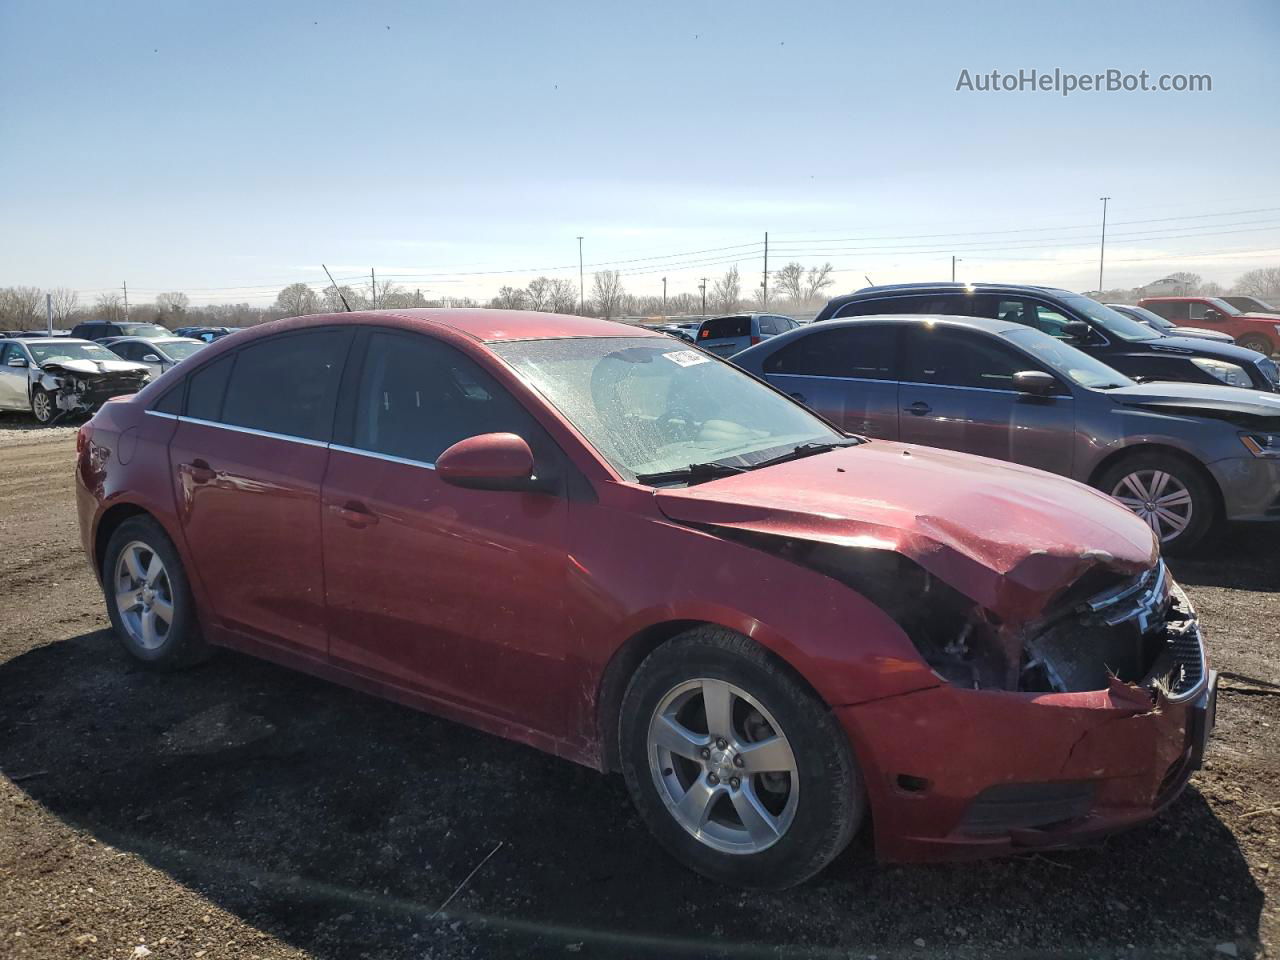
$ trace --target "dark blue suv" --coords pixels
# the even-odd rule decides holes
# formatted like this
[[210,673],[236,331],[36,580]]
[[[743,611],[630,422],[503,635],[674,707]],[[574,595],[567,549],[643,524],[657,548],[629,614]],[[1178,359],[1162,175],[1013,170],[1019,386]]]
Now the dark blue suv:
[[983,317],[1030,326],[1075,346],[1134,379],[1142,381],[1180,381],[1224,384],[1279,393],[1277,363],[1261,354],[1238,346],[1197,339],[1166,336],[1088,297],[1065,290],[1046,287],[984,283],[952,283],[941,282],[873,286],[830,300],[813,321],[884,314],[923,314]]

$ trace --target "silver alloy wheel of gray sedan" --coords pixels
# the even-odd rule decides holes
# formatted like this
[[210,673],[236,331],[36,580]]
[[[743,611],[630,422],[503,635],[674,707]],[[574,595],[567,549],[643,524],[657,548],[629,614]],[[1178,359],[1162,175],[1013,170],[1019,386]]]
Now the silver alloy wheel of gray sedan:
[[1112,496],[1146,522],[1162,543],[1170,541],[1185,531],[1192,521],[1194,506],[1191,493],[1177,477],[1168,472],[1155,469],[1141,469],[1123,476],[1111,492]]
[[717,851],[734,854],[755,854],[770,847],[784,835],[795,817],[800,788],[796,761],[789,740],[769,712],[747,692],[726,681],[705,678],[686,681],[673,688],[658,702],[649,724],[649,763],[654,782],[672,817],[695,838]]
[[53,398],[51,394],[42,389],[36,389],[31,397],[32,413],[38,423],[45,424],[51,420],[54,414]]
[[116,563],[113,584],[116,604],[121,623],[132,640],[145,650],[157,650],[167,640],[174,616],[174,601],[171,583],[159,554],[142,541],[131,541],[121,551]]

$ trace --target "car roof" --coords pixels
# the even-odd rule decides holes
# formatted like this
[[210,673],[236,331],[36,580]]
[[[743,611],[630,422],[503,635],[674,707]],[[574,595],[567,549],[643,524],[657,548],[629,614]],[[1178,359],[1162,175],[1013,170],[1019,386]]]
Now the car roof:
[[1160,296],[1144,297],[1140,299],[1144,302],[1153,301],[1180,301],[1193,300],[1220,299],[1221,297],[1205,295],[1167,295],[1165,296]]
[[98,346],[99,344],[86,339],[60,336],[51,337],[50,336],[38,337],[22,338],[22,342],[28,345],[47,343],[66,344],[68,343]]
[[[996,335],[1001,335],[1008,332],[1035,329],[1027,325],[993,318],[934,314],[883,314],[834,319],[816,325],[811,324],[801,327],[799,331],[791,331],[782,336],[798,338],[809,333],[838,327],[872,323],[898,325],[911,325],[924,323],[971,329]],[[766,343],[775,343],[772,339]]]
[[1037,285],[982,282],[951,282],[937,281],[867,286],[851,293],[831,298],[828,305],[837,305],[887,294],[905,293],[944,292],[960,291],[965,292],[1016,292],[1044,294],[1059,296],[1078,296],[1074,292],[1064,289]]
[[431,324],[441,325],[485,343],[522,340],[588,337],[667,337],[664,333],[645,327],[588,317],[527,311],[472,308],[416,308],[399,310],[365,311],[321,315],[305,318],[311,322],[344,322],[348,320],[375,322],[380,318],[391,317],[420,322],[425,327]]

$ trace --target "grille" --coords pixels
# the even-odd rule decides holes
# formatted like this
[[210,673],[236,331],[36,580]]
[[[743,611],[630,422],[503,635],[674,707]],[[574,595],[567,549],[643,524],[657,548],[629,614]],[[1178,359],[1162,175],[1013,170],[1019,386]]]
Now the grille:
[[1171,635],[1170,649],[1173,660],[1173,667],[1170,673],[1168,683],[1169,693],[1176,698],[1187,694],[1198,688],[1205,676],[1205,664],[1200,634],[1193,621],[1187,629]]

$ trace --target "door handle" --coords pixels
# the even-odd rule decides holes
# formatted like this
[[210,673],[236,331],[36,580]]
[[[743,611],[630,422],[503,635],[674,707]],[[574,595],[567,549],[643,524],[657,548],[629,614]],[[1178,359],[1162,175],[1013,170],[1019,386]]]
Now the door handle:
[[807,399],[803,394],[797,393],[788,394],[791,398],[804,405],[807,405]]
[[921,401],[916,401],[909,406],[904,408],[905,411],[917,416],[922,416],[931,412],[931,406],[925,402]]
[[363,504],[351,501],[344,505],[330,504],[329,510],[349,525],[356,528],[362,528],[374,525],[378,522],[378,517]]
[[217,474],[204,459],[196,459],[192,463],[184,465],[188,472],[191,478],[193,483],[201,484],[212,483],[216,478]]

